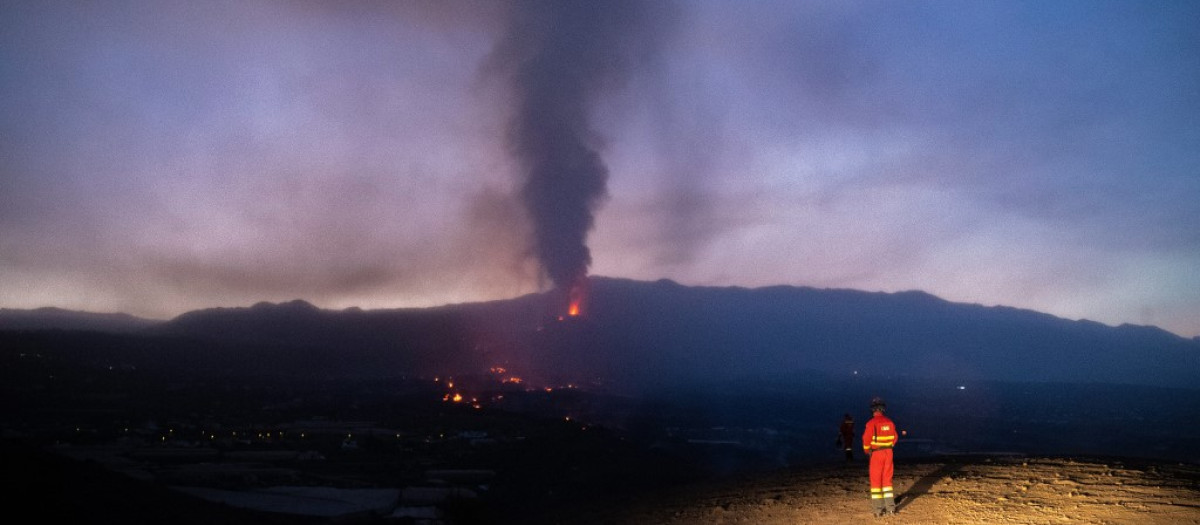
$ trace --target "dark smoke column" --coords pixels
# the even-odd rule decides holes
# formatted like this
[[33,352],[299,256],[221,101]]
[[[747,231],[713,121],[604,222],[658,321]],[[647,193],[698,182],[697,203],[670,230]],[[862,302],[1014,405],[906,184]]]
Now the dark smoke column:
[[534,224],[534,249],[542,268],[557,288],[572,296],[584,293],[591,256],[585,240],[594,223],[594,211],[606,196],[608,171],[598,151],[598,139],[590,124],[591,109],[602,94],[620,83],[628,66],[629,52],[642,46],[644,3],[632,1],[609,1],[531,0],[515,2],[512,7],[507,33],[494,54],[495,65],[511,79],[515,97],[508,138],[509,145],[522,170],[521,198]]

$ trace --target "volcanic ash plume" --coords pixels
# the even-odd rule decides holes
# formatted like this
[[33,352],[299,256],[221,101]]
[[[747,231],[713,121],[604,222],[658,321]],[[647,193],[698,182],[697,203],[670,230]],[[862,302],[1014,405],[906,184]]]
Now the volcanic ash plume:
[[592,108],[602,94],[619,84],[626,72],[631,51],[644,46],[645,3],[630,1],[530,1],[514,3],[506,34],[493,54],[494,64],[511,80],[514,96],[508,141],[522,173],[521,198],[533,222],[535,252],[543,271],[559,289],[576,296],[583,288],[591,258],[585,240],[594,223],[594,211],[606,195],[608,171],[598,150],[598,139],[589,121]]

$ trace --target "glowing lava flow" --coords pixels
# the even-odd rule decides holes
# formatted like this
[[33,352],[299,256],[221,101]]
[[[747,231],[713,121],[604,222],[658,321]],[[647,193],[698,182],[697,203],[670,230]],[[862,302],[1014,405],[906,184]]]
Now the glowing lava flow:
[[587,295],[588,289],[588,281],[585,275],[575,280],[568,292],[568,300],[567,315],[571,317],[576,317],[582,314],[583,305]]

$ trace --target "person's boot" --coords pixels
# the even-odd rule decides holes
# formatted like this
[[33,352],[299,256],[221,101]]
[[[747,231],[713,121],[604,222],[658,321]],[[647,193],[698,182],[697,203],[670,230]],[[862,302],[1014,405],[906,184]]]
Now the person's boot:
[[874,517],[878,518],[884,516],[885,510],[884,503],[882,499],[874,498],[870,501],[872,501],[872,513]]

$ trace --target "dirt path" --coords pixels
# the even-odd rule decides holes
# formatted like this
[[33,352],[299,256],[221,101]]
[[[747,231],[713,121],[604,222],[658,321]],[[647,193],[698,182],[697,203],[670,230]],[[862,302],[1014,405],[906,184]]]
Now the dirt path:
[[572,518],[569,522],[638,525],[756,524],[761,525],[831,524],[872,522],[902,524],[1015,524],[1200,525],[1200,465],[1123,460],[997,457],[989,458],[948,458],[896,464],[897,516],[871,518],[867,495],[865,463],[798,469],[677,490],[670,494],[631,503],[623,509],[597,509]]

